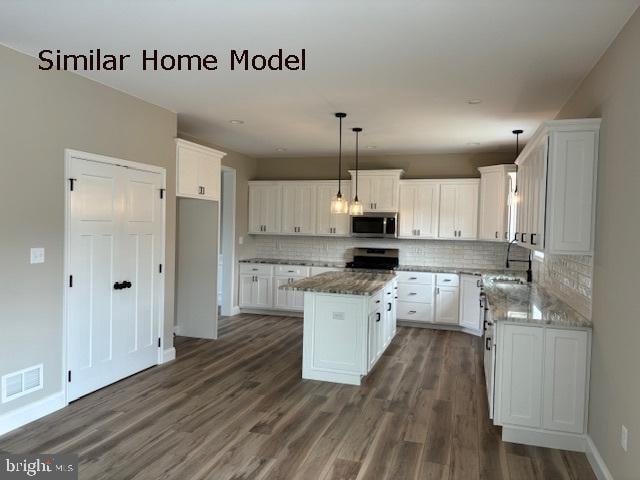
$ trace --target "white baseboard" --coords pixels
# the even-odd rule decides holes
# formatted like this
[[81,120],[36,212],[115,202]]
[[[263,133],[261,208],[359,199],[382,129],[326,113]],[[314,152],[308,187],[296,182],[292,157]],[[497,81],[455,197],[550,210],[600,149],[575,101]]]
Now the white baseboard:
[[457,325],[451,324],[438,324],[423,322],[419,322],[407,320],[400,320],[400,319],[396,321],[398,326],[420,328],[438,330],[458,331],[476,336],[482,336],[484,332],[477,330],[471,329]]
[[502,434],[502,440],[507,442],[524,444],[543,447],[581,452],[585,452],[587,447],[586,435],[568,433],[554,432],[546,430],[541,430],[522,427],[516,427],[507,425],[503,425]]
[[163,364],[173,360],[176,358],[176,351],[174,347],[173,347],[168,348],[163,350],[162,359],[161,363]]
[[231,310],[231,316],[239,315],[241,312],[241,310],[239,306],[233,306]]
[[64,391],[60,391],[27,405],[20,407],[15,410],[0,415],[0,435],[2,435],[65,407],[67,405]]
[[266,315],[277,316],[296,317],[303,318],[303,312],[282,310],[268,309],[243,308],[242,308],[241,308],[239,313],[248,314]]
[[591,438],[588,434],[586,437],[586,455],[589,462],[598,480],[613,480],[613,477]]

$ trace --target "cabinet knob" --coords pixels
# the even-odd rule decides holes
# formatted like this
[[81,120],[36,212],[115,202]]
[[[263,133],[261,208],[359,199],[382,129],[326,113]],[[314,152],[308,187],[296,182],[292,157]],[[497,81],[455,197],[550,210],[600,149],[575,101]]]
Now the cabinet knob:
[[499,238],[499,234],[497,230],[495,233],[495,238],[498,239]]
[[531,245],[536,245],[538,244],[534,241],[534,237],[535,238],[537,234],[533,234],[533,232],[530,236],[530,241]]
[[376,315],[377,315],[376,323],[377,321],[378,323],[381,319],[381,315],[378,311]]

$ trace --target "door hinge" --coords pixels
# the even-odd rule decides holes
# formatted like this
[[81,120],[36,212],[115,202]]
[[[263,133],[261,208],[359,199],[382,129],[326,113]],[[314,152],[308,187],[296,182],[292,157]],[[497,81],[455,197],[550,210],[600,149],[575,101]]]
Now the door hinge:
[[69,286],[70,288],[73,287],[73,277],[71,274],[69,277]]
[[161,264],[159,264],[159,273],[162,273],[163,269],[163,265]]
[[160,199],[163,199],[164,198],[164,194],[165,190],[164,188],[160,188]]
[[71,380],[71,370],[69,370],[68,373],[68,381],[70,384]]
[[159,337],[158,340],[158,347],[161,347],[161,337]]
[[74,191],[74,184],[76,180],[75,178],[68,178],[70,186],[70,191]]

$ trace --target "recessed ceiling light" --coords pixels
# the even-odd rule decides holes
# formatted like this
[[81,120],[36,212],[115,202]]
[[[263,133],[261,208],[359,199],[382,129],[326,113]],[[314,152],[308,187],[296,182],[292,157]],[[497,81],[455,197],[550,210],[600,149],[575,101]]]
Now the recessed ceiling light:
[[467,142],[467,145],[470,146],[479,146],[481,145],[480,142]]
[[466,102],[470,105],[477,105],[483,102],[482,101],[481,99],[470,99]]
[[377,146],[373,145],[368,145],[370,146],[366,146],[366,149],[373,150],[377,149]]
[[280,152],[284,152],[288,150],[287,149],[283,147],[280,147],[276,148],[276,151]]
[[241,120],[233,119],[234,120],[230,120],[229,123],[235,125],[241,125],[245,123],[245,122]]

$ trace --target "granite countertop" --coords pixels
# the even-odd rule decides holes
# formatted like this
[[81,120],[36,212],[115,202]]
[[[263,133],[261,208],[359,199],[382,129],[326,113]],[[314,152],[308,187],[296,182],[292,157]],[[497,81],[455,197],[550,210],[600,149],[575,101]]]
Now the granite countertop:
[[345,268],[345,262],[320,261],[312,260],[275,259],[267,258],[251,258],[247,259],[239,260],[239,263],[269,264],[278,265],[286,265],[309,266],[339,268]]
[[395,273],[379,273],[356,271],[345,271],[341,272],[329,272],[298,280],[294,282],[281,286],[280,289],[310,292],[331,293],[349,295],[372,295],[379,291],[389,282],[395,278]]
[[535,284],[498,284],[499,279],[514,278],[510,275],[484,274],[483,279],[484,290],[491,313],[494,322],[507,322],[553,326],[564,328],[592,328],[592,323],[590,319],[586,318],[556,296],[544,288]]

